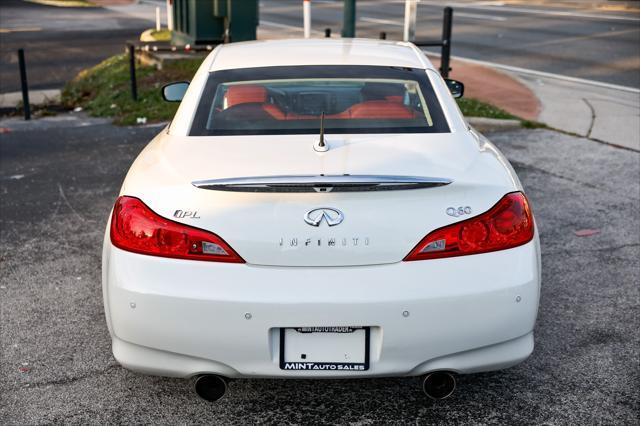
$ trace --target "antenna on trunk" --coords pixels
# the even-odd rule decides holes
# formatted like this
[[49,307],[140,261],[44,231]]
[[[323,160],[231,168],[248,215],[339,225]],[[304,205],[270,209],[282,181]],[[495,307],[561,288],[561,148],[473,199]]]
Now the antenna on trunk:
[[320,124],[320,137],[318,141],[314,146],[314,150],[318,152],[325,152],[329,150],[329,148],[325,141],[324,136],[324,112],[321,113]]

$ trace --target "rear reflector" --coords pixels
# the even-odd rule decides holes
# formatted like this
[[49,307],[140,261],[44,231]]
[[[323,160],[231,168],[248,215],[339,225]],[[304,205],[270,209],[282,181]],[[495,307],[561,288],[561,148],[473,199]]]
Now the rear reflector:
[[525,244],[532,240],[534,233],[534,225],[532,213],[527,199],[522,192],[514,192],[506,195],[488,211],[480,215],[436,230],[427,235],[403,260],[408,261],[434,259],[484,253],[512,248]]
[[134,197],[122,196],[117,199],[113,211],[110,230],[110,238],[114,246],[127,251],[154,256],[209,261],[239,263],[244,263],[243,259],[223,240],[215,234],[172,221],[158,215],[154,212],[140,200]]

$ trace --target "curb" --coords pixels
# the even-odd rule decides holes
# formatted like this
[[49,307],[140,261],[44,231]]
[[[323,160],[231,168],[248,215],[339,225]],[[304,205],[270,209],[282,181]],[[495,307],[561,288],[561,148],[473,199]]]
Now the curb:
[[[29,103],[32,105],[44,105],[52,103],[59,103],[61,96],[61,90],[57,89],[52,89],[48,90],[29,90]],[[22,92],[11,92],[7,93],[0,93],[0,108],[15,108],[22,103]]]
[[53,116],[38,118],[33,118],[27,121],[20,117],[0,118],[0,133],[10,133],[37,130],[43,130],[55,128],[82,127],[107,124],[111,123],[111,118],[101,118],[91,117],[83,112],[78,113],[66,113]]
[[479,117],[467,117],[467,120],[470,126],[471,126],[476,130],[482,133],[485,132],[490,132],[505,131],[519,129],[522,127],[520,120],[514,119],[498,119]]
[[26,1],[47,6],[67,8],[76,8],[80,7],[85,8],[85,7],[92,8],[98,7],[98,6],[87,2],[82,0],[72,1],[43,0],[26,0]]

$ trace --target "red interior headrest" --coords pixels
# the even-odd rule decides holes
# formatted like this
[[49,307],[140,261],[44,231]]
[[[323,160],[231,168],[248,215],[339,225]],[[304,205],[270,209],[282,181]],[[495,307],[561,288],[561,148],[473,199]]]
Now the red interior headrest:
[[263,86],[247,85],[229,86],[226,94],[227,108],[240,104],[249,103],[262,103],[266,102],[267,92]]
[[403,102],[403,96],[391,95],[393,96],[385,96],[385,99],[390,102],[401,103]]
[[369,101],[354,105],[349,110],[349,114],[351,118],[378,119],[409,119],[414,118],[414,113],[403,105],[395,102],[385,101]]

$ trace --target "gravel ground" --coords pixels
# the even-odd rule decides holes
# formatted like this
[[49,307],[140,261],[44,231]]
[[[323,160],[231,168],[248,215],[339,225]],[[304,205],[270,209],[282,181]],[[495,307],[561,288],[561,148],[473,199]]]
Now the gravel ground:
[[[489,135],[512,161],[532,201],[542,239],[543,255],[543,287],[534,354],[523,364],[505,371],[460,377],[454,397],[437,403],[426,399],[413,378],[319,381],[238,380],[231,383],[229,396],[213,405],[196,398],[187,381],[139,375],[118,367],[110,352],[110,341],[103,316],[100,282],[100,251],[106,218],[130,162],[159,128],[117,128],[103,123],[77,127],[37,125],[0,134],[0,303],[1,309],[0,424],[87,423],[237,424],[256,423],[306,424],[310,423],[569,424],[637,424],[639,412],[639,249],[640,154],[545,130],[518,130]],[[598,230],[593,236],[577,236],[580,230]]]

